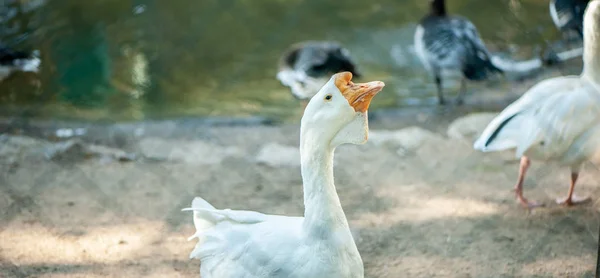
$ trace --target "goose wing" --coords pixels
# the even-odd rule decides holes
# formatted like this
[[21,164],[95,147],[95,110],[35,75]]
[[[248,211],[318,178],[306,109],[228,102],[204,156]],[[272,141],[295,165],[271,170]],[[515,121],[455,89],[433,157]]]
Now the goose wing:
[[545,158],[559,157],[567,154],[574,144],[588,144],[580,141],[583,135],[600,124],[600,95],[593,84],[577,77],[561,77],[543,81],[533,87],[518,100],[509,106],[503,111],[489,124],[480,137],[474,144],[474,148],[483,151],[496,151],[516,148],[517,157],[521,156],[535,146],[536,152]]
[[201,259],[201,276],[206,278],[215,277],[280,277],[292,277],[293,272],[299,268],[298,262],[289,258],[302,258],[301,254],[308,251],[299,246],[302,217],[290,217],[264,214],[252,211],[232,210],[227,209],[223,210],[216,209],[198,196],[193,202],[191,208],[185,209],[194,211],[194,221],[197,231],[190,239],[198,238],[198,242],[189,257]]

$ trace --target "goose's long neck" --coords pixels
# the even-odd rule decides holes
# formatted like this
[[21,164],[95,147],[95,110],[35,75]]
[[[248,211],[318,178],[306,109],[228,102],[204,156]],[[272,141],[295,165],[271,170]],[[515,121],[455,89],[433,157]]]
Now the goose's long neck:
[[584,64],[583,75],[600,85],[600,0],[594,0],[589,2],[584,18],[584,51],[583,58]]
[[344,228],[348,229],[348,224],[335,188],[333,173],[333,163],[334,149],[327,143],[322,143],[314,136],[309,132],[302,132],[300,145],[301,159],[301,169],[304,186],[304,197],[305,213],[304,228],[312,235],[321,237],[326,236],[338,228]]

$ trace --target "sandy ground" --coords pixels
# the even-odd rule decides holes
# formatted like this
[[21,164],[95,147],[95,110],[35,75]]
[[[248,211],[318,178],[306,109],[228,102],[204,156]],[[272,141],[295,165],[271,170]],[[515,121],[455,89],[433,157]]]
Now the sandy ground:
[[[196,196],[201,196],[219,208],[247,209],[276,214],[301,215],[303,211],[302,184],[297,163],[298,125],[237,127],[193,127],[170,124],[157,129],[168,133],[178,128],[188,132],[178,137],[144,136],[119,140],[119,148],[151,158],[130,162],[121,162],[104,158],[49,160],[43,154],[52,143],[27,137],[3,136],[0,151],[0,277],[198,277],[200,261],[187,259],[195,243],[185,241],[194,231],[190,213],[180,211]],[[554,198],[566,195],[569,179],[569,169],[534,162],[525,185],[526,197],[546,203],[547,207],[528,212],[516,205],[512,190],[517,174],[518,161],[509,154],[483,154],[472,151],[468,133],[465,140],[448,138],[446,130],[452,119],[443,115],[416,114],[409,117],[394,113],[373,118],[371,141],[363,146],[343,146],[336,151],[335,175],[338,192],[364,262],[367,277],[594,277],[599,224],[600,172],[592,164],[584,167],[576,193],[593,197],[593,202],[574,208],[564,208],[554,204]],[[478,130],[481,126],[469,125],[464,129]]]

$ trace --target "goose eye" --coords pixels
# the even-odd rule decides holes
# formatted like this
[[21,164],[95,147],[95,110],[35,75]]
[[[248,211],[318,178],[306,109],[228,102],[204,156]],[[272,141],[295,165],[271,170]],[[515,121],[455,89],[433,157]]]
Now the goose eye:
[[325,98],[326,101],[330,101],[332,99],[332,95],[326,95]]

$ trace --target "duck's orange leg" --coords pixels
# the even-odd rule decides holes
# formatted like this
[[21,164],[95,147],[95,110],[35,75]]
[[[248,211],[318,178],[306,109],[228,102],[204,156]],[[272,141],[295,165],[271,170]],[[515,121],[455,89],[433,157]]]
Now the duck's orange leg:
[[571,182],[567,197],[565,198],[557,198],[556,202],[561,205],[570,206],[579,204],[587,202],[591,200],[589,197],[578,197],[574,195],[574,190],[576,182],[578,178],[578,172],[572,172],[571,175]]
[[516,197],[519,202],[524,208],[531,209],[537,207],[544,205],[533,201],[527,200],[523,195],[523,190],[522,188],[526,173],[530,165],[530,159],[524,156],[523,156],[520,161],[519,174],[517,182],[514,189],[516,194]]

